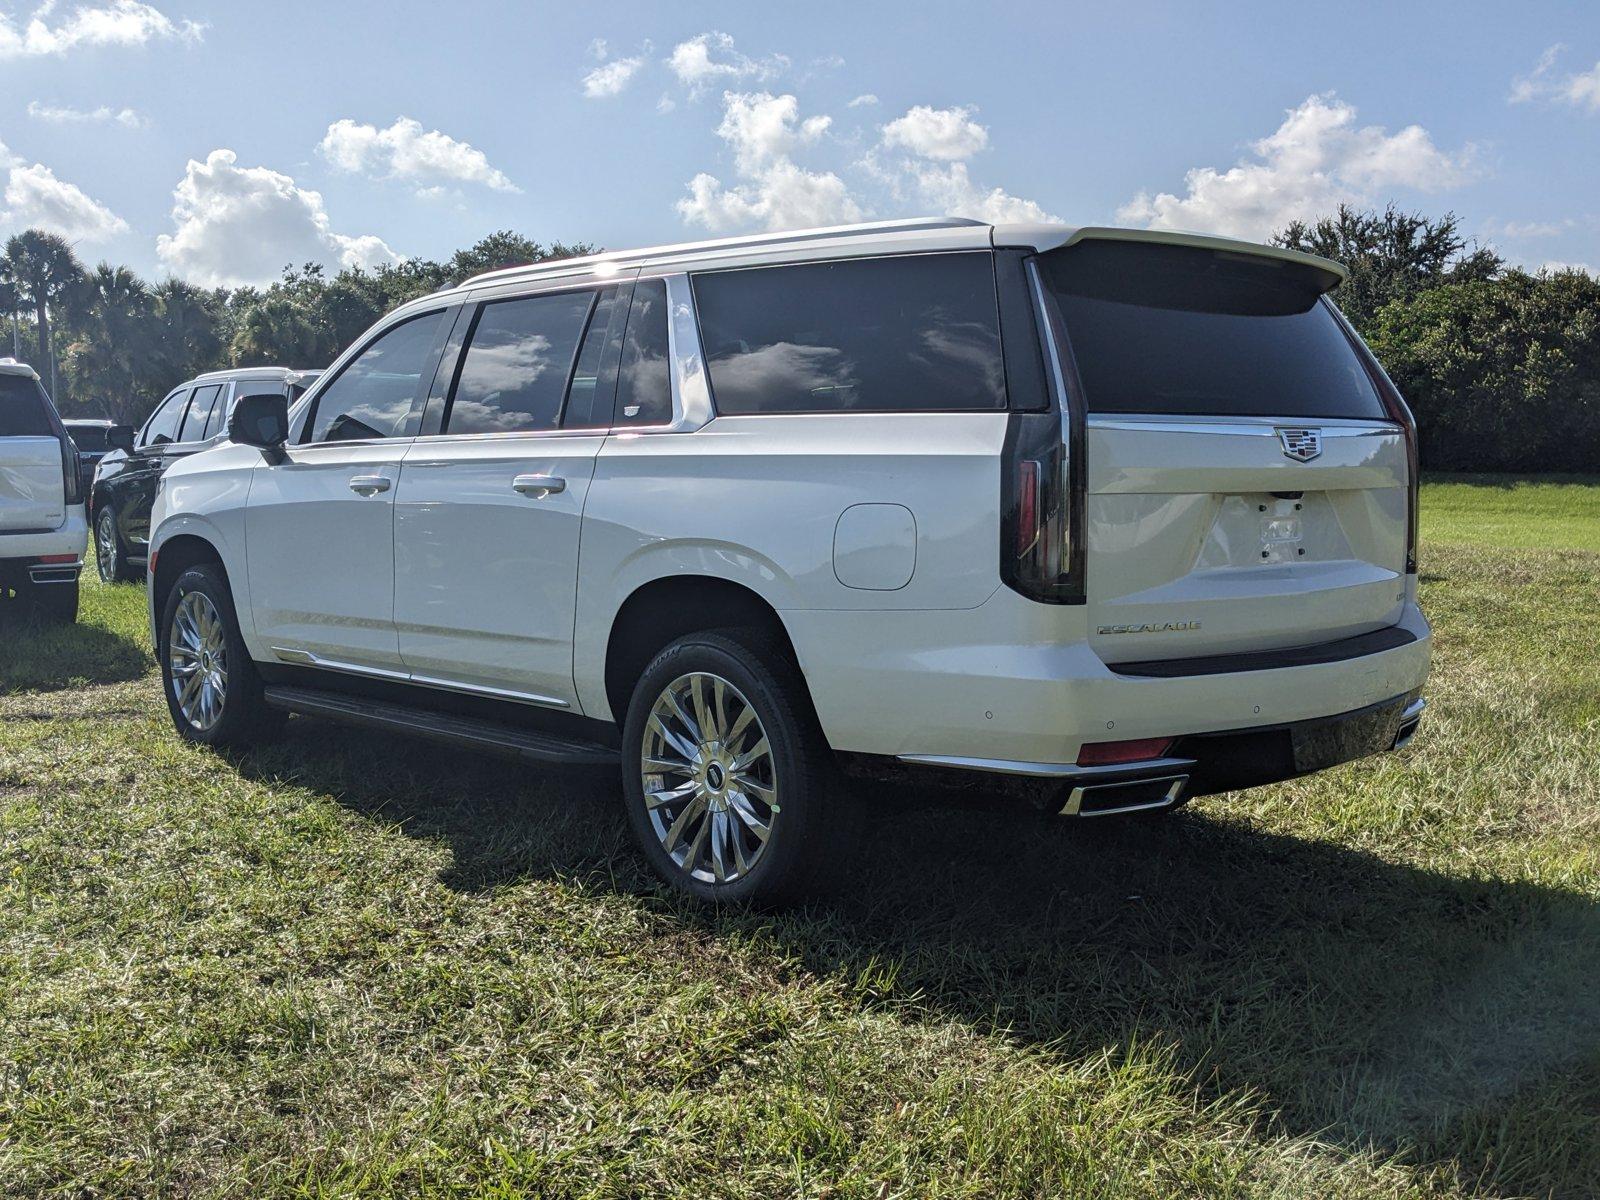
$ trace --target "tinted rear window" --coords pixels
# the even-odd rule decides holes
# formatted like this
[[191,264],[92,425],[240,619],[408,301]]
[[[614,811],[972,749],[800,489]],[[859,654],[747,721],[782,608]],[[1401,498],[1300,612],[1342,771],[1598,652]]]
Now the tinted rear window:
[[108,449],[107,430],[100,426],[77,426],[68,428],[69,435],[79,450],[86,452],[100,452]]
[[1320,295],[1319,273],[1297,264],[1188,247],[1093,241],[1042,257],[1043,276],[1060,307],[1091,412],[1384,419],[1385,412],[1355,352]]
[[694,289],[716,409],[725,414],[855,411],[942,411],[1004,408],[1005,392],[992,261],[987,253],[906,256],[728,271],[695,276]]
[[38,383],[30,378],[11,375],[0,375],[0,436],[54,436],[55,432],[45,405],[45,396]]

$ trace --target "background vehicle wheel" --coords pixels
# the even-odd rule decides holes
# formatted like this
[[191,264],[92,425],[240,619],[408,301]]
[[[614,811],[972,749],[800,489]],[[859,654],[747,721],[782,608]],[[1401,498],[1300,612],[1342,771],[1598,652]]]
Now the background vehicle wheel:
[[752,632],[727,630],[686,635],[662,650],[641,675],[629,707],[623,735],[624,792],[630,826],[651,865],[673,887],[702,899],[771,903],[799,899],[827,889],[854,841],[853,802],[838,784],[831,757],[798,671],[783,652]]
[[106,582],[125,582],[137,577],[128,564],[117,527],[115,510],[108,505],[98,511],[95,520],[95,548],[97,565],[100,578]]
[[25,593],[36,613],[45,620],[55,623],[70,624],[76,622],[79,606],[79,584],[75,581],[70,584],[58,583],[30,584]]
[[211,746],[245,746],[277,737],[283,730],[286,715],[265,705],[261,680],[240,636],[230,589],[219,567],[202,563],[185,571],[174,584],[164,604],[158,653],[164,692],[175,727],[188,740]]

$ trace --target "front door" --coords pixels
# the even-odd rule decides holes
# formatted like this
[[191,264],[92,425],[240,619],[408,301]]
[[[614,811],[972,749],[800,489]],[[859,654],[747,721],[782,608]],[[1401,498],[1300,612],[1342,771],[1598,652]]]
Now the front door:
[[246,516],[249,592],[255,633],[279,660],[382,675],[399,673],[400,664],[394,620],[394,504],[401,478],[401,462],[421,420],[422,398],[436,366],[448,322],[446,312],[435,310],[389,326],[343,367],[312,401],[295,443],[287,447],[280,462],[264,461],[254,469]]
[[474,315],[439,418],[440,433],[416,439],[403,463],[395,519],[395,613],[401,659],[414,680],[555,707],[576,707],[572,657],[580,520],[605,426],[609,424],[621,314],[617,287],[588,287],[485,302]]

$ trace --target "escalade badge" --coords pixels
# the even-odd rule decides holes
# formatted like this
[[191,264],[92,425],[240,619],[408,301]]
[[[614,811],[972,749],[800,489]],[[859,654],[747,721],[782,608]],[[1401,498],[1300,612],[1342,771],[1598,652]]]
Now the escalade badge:
[[1157,633],[1199,631],[1202,627],[1200,620],[1189,620],[1176,622],[1104,625],[1097,627],[1097,633],[1101,635]]
[[1280,428],[1276,429],[1285,456],[1300,462],[1307,462],[1319,456],[1322,451],[1320,430],[1309,428]]

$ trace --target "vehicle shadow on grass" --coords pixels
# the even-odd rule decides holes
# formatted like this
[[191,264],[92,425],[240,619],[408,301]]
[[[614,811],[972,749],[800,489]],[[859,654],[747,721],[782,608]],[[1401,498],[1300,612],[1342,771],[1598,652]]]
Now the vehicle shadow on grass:
[[53,624],[41,616],[24,599],[0,598],[0,694],[16,691],[56,691],[70,687],[123,682],[141,677],[150,666],[149,650],[139,642],[82,619],[72,624]]
[[1034,813],[932,797],[870,798],[869,851],[852,864],[853,883],[833,902],[783,914],[697,908],[658,891],[627,844],[614,776],[545,773],[401,740],[295,721],[287,748],[240,761],[246,773],[293,780],[454,851],[441,882],[468,893],[556,875],[588,888],[640,894],[663,921],[720,935],[736,931],[775,941],[819,974],[883,978],[883,1001],[901,1015],[921,1007],[1069,1059],[1137,1043],[1167,1048],[1207,1094],[1248,1091],[1262,1098],[1283,1133],[1318,1136],[1353,1150],[1374,1147],[1420,1165],[1447,1165],[1484,1192],[1582,1195],[1600,1175],[1600,906],[1582,895],[1530,884],[1454,877],[1398,864],[1336,844],[1281,836],[1197,812],[1132,822],[1053,822]]

